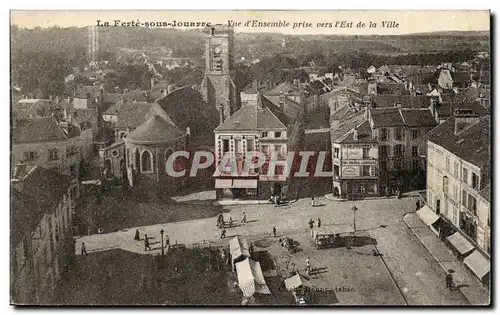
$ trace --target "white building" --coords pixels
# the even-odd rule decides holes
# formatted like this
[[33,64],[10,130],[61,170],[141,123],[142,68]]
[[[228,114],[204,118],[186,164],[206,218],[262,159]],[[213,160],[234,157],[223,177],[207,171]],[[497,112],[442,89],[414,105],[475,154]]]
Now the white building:
[[[490,231],[491,222],[490,213],[490,186],[491,176],[490,166],[491,162],[490,137],[490,116],[481,117],[469,111],[461,110],[455,112],[455,116],[447,120],[434,129],[426,136],[427,142],[427,206],[438,215],[441,219],[432,224],[434,230],[447,239],[450,244],[464,259],[465,264],[481,279],[485,278],[489,271],[489,258],[491,250]],[[466,259],[473,254],[475,259]]]

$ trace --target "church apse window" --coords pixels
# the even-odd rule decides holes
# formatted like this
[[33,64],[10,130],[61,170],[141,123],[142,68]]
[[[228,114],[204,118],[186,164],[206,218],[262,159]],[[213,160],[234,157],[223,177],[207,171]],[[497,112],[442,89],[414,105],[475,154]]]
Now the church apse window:
[[142,152],[141,159],[141,172],[152,172],[152,165],[153,161],[152,160],[152,155],[148,150],[144,150],[146,151]]

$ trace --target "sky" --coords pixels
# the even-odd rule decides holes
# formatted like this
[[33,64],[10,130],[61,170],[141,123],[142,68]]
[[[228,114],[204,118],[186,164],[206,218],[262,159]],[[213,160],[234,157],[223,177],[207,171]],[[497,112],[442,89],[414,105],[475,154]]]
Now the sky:
[[[235,32],[269,32],[293,35],[321,34],[370,35],[378,34],[383,35],[393,35],[445,31],[490,31],[490,12],[485,10],[441,11],[308,11],[190,11],[139,11],[135,10],[121,11],[90,11],[11,11],[11,23],[26,28],[59,26],[64,27],[97,25],[97,19],[103,22],[108,21],[113,26],[115,20],[126,22],[137,21],[141,23],[152,22],[203,22],[227,24],[229,20],[241,22],[241,26],[235,26]],[[283,27],[245,27],[245,22],[256,20],[263,22],[285,22],[290,23]],[[382,21],[394,21],[394,23],[385,23],[385,26],[395,26],[397,22],[397,27],[383,27]]]

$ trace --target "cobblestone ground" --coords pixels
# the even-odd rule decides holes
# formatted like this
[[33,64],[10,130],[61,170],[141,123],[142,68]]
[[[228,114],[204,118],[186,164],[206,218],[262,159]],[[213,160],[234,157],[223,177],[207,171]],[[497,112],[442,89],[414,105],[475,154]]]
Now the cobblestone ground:
[[[304,257],[300,255],[308,255],[327,271],[314,280],[318,285],[333,288],[337,286],[350,286],[355,292],[337,292],[338,304],[403,304],[418,305],[467,304],[460,292],[446,290],[444,283],[444,275],[423,246],[412,235],[402,220],[403,214],[414,210],[416,198],[407,198],[398,199],[363,200],[342,202],[316,198],[318,206],[311,207],[309,199],[302,199],[291,205],[276,207],[272,205],[249,205],[225,206],[221,208],[227,221],[230,217],[236,222],[235,226],[227,229],[227,237],[239,235],[255,239],[263,239],[272,238],[272,228],[276,227],[279,236],[294,235],[298,238],[304,237],[309,228],[307,223],[311,219],[321,218],[323,226],[354,223],[353,213],[351,209],[354,205],[359,209],[356,213],[356,229],[376,240],[376,245],[371,245],[365,248],[345,249],[314,250],[304,245],[304,252],[296,254],[296,261],[304,263]],[[161,249],[160,230],[163,229],[168,236],[171,244],[216,243],[228,242],[220,239],[220,231],[216,226],[216,215],[209,217],[202,216],[198,219],[134,227],[113,233],[90,235],[77,240],[76,249],[79,255],[81,243],[85,242],[87,251],[95,252],[116,248],[138,254],[152,254],[159,253]],[[152,250],[145,251],[143,241],[134,241],[135,230],[150,237]],[[181,212],[190,207],[181,201],[175,207],[175,211]],[[370,256],[373,246],[378,247],[381,257]],[[244,211],[247,215],[247,224],[242,225],[238,223]],[[137,215],[144,215],[153,204],[141,208]],[[270,248],[271,255],[280,257],[279,249]],[[120,204],[113,205],[119,209]]]

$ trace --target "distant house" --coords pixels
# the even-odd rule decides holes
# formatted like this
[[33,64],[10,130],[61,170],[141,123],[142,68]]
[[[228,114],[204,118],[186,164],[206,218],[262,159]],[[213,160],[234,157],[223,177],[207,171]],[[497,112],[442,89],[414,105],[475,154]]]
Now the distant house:
[[58,122],[54,117],[45,117],[41,118],[17,119],[14,123],[12,133],[12,157],[11,162],[13,171],[19,165],[26,165],[26,168],[31,168],[35,166],[39,166],[70,176],[73,180],[75,190],[78,190],[78,182],[80,162],[82,158],[81,151],[85,149],[85,142],[78,127],[71,124],[65,121]]
[[377,69],[372,65],[367,69],[367,73],[372,74],[376,73],[377,71]]

